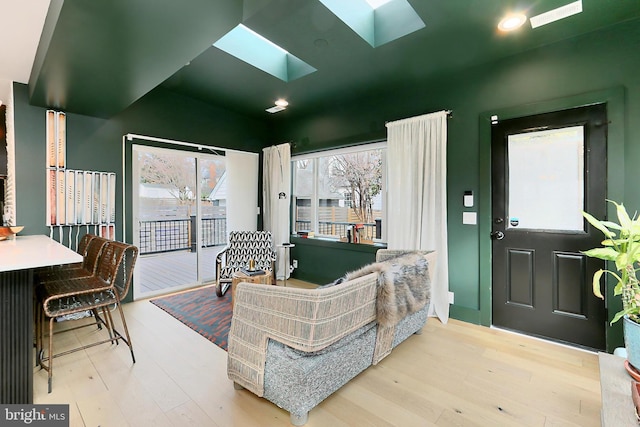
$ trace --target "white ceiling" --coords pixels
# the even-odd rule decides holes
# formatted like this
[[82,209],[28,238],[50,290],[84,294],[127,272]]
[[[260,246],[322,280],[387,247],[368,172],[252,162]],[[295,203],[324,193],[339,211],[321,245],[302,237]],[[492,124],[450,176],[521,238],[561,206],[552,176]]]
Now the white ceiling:
[[3,35],[0,45],[0,80],[5,80],[28,83],[33,62],[49,5],[51,0],[0,0],[0,29]]

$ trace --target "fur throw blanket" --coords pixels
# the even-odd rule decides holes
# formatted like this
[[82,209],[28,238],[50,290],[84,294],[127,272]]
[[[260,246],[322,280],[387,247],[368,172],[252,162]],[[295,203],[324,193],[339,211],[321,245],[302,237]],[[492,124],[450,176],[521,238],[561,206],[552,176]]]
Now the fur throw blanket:
[[428,261],[424,257],[422,253],[416,252],[407,252],[401,256],[380,262],[373,263],[365,266],[358,270],[348,273],[344,276],[343,281],[354,279],[374,272],[378,273],[376,311],[378,324],[385,326],[392,326],[396,324],[406,316],[422,309],[430,299],[431,281]]

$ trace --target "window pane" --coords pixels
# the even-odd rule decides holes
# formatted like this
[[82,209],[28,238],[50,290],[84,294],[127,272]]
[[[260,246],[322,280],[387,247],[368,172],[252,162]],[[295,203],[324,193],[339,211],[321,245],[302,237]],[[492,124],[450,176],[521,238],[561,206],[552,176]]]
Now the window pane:
[[508,136],[509,163],[508,216],[507,226],[511,229],[523,228],[529,229],[576,231],[584,231],[584,221],[581,213],[584,208],[584,131],[582,125],[560,129],[540,131]]
[[209,247],[226,244],[227,239],[226,224],[227,188],[227,179],[225,159],[223,156],[203,158],[199,162],[200,167],[201,187],[200,194],[202,214],[201,224],[202,240],[203,247]]
[[294,218],[295,224],[294,231],[307,231],[312,230],[311,218],[312,220],[311,203],[313,195],[313,182],[314,178],[313,167],[313,160],[308,159],[293,161],[294,169],[294,178],[295,186],[294,190],[295,200],[295,205]]
[[196,187],[195,168],[195,158],[185,155],[167,154],[140,150],[138,154],[138,162],[140,169],[139,193],[140,201],[140,219],[156,221],[166,219],[186,220],[195,212],[195,195],[193,191]]
[[347,238],[347,230],[357,227],[361,241],[371,241],[376,237],[376,218],[382,218],[382,150],[377,149],[345,154],[328,156],[319,158],[318,199],[317,203],[319,227],[318,234],[340,238]]
[[353,243],[355,229],[361,243],[369,243],[374,240],[381,241],[384,209],[383,190],[384,155],[386,149],[384,143],[376,143],[372,145],[327,151],[318,154],[304,155],[292,161],[294,180],[294,191],[295,199],[294,216],[295,222],[294,231],[312,231],[317,236],[347,240],[348,231]]

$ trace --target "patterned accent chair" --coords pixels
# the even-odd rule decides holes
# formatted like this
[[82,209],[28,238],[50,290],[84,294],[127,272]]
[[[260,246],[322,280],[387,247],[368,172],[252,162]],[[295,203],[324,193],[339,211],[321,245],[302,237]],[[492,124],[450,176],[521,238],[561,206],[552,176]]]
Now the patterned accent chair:
[[272,280],[275,281],[275,267],[276,253],[273,245],[271,232],[267,231],[235,231],[230,233],[228,245],[216,256],[216,293],[218,297],[222,297],[231,285],[233,273],[248,265],[251,258],[255,261],[255,268],[272,272]]

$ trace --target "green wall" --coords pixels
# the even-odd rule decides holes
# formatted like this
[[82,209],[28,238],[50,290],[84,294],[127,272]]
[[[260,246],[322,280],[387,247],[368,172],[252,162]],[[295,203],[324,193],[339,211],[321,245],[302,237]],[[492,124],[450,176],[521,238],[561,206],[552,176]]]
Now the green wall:
[[[476,323],[490,324],[490,300],[485,297],[491,286],[486,274],[490,269],[490,255],[485,252],[489,246],[490,210],[479,210],[479,225],[462,225],[463,199],[464,190],[472,190],[476,196],[476,209],[491,200],[485,177],[489,147],[481,141],[481,119],[491,112],[534,111],[541,105],[566,108],[589,97],[589,93],[622,94],[616,97],[616,109],[615,135],[609,140],[619,147],[609,159],[608,196],[616,197],[630,207],[640,209],[640,191],[633,185],[624,186],[625,182],[636,183],[635,166],[640,160],[640,70],[640,21],[636,20],[498,61],[429,80],[417,78],[402,90],[372,94],[365,99],[336,106],[301,117],[293,117],[277,130],[278,140],[290,140],[294,142],[293,154],[385,138],[385,122],[444,109],[453,109],[453,118],[448,121],[448,217],[450,290],[455,293],[455,303],[450,310],[453,317]],[[615,345],[619,340],[617,332],[610,333],[610,344]],[[303,258],[298,263],[314,262]]]
[[317,284],[327,284],[349,272],[370,263],[375,262],[375,253],[381,246],[377,246],[322,240],[323,239],[292,237],[290,242],[296,245],[290,251],[290,260],[298,260],[298,268],[294,270],[292,277]]
[[[126,110],[110,119],[104,119],[67,113],[67,168],[76,169],[117,172],[117,217],[116,224],[117,238],[122,239],[122,219],[123,135],[130,133],[196,143],[206,145],[256,152],[268,143],[270,131],[266,122],[248,118],[225,110],[215,108],[191,98],[180,96],[159,87],[139,100]],[[17,223],[25,226],[24,234],[50,234],[45,221],[45,109],[30,105],[28,99],[28,89],[26,85],[15,83],[14,88],[16,160]],[[124,173],[128,181],[131,176],[130,161]],[[127,143],[127,158],[130,159],[130,143]],[[129,234],[124,240],[133,241]],[[127,223],[127,232],[132,229]]]
[[[247,151],[257,152],[270,141],[268,125],[264,122],[235,114],[159,88],[153,91],[113,118],[105,119],[67,113],[67,168],[112,172],[117,173],[116,213],[116,239],[132,242],[131,195],[131,142],[127,142],[125,147],[127,162],[124,173],[127,191],[127,235],[123,237],[123,201],[122,190],[123,168],[123,135],[130,133]],[[17,224],[26,226],[23,234],[49,234],[50,230],[45,224],[45,109],[30,105],[28,99],[28,89],[26,85],[14,84],[16,159]],[[54,227],[54,239],[59,240],[57,227]],[[68,234],[64,232],[64,243],[68,244]]]

